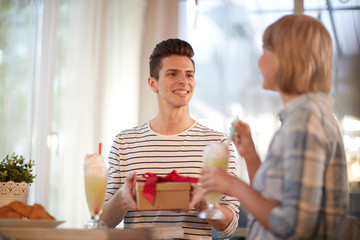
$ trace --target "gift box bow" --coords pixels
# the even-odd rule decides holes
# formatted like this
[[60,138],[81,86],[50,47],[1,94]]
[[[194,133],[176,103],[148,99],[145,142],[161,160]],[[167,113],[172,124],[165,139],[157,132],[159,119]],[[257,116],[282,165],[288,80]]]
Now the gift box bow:
[[[156,188],[157,183],[162,182],[187,182],[196,183],[198,182],[198,178],[192,177],[182,176],[175,170],[173,170],[173,171],[164,177],[157,176],[156,174],[150,173],[146,173],[142,175],[146,180],[145,181],[143,192],[143,196],[152,204],[153,204],[155,196]],[[145,180],[138,180],[136,181],[142,182]]]

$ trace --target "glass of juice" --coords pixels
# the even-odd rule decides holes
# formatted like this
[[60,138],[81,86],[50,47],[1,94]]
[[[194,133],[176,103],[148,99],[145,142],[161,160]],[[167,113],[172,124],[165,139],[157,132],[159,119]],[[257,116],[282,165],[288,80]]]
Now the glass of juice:
[[105,200],[105,196],[107,184],[107,178],[108,172],[105,164],[104,159],[100,154],[96,153],[95,154],[87,155],[85,158],[84,171],[85,181],[85,185],[86,197],[89,210],[91,215],[91,219],[85,224],[85,228],[90,229],[103,228],[107,228],[106,224],[100,219],[100,218]]
[[[225,171],[227,170],[228,164],[229,154],[229,150],[227,145],[222,143],[212,143],[204,148],[203,155],[203,165],[206,166],[217,167]],[[222,194],[214,192],[209,192],[211,193],[207,193],[205,197],[207,202],[207,209],[199,213],[199,217],[203,219],[224,219],[224,215],[217,207],[219,202],[223,196]]]

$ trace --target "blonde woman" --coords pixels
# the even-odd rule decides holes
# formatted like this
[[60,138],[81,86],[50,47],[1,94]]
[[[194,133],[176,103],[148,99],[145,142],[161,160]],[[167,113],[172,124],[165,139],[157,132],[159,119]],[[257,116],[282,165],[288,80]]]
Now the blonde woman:
[[251,135],[249,125],[241,121],[235,124],[236,131],[233,141],[240,155],[244,157],[248,169],[251,186],[232,176],[216,168],[203,168],[200,183],[207,191],[216,191],[227,195],[236,197],[249,213],[247,239],[336,239],[337,227],[348,211],[348,199],[346,162],[342,138],[337,123],[331,109],[332,101],[329,95],[332,83],[332,44],[330,35],[322,24],[313,17],[302,15],[289,15],[283,17],[268,27],[263,36],[263,53],[258,63],[263,76],[263,88],[278,92],[284,105],[279,114],[281,126],[274,136],[269,148],[265,161],[261,163],[256,151]]

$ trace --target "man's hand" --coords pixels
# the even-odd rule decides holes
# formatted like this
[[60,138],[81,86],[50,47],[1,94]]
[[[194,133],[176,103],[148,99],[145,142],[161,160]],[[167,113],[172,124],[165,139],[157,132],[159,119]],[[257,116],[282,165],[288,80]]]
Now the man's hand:
[[195,208],[196,211],[200,212],[205,209],[206,209],[206,202],[204,197],[203,190],[195,183],[191,183],[190,194],[190,199],[189,208],[187,209],[173,209],[169,210],[178,213],[183,212],[187,212],[193,208]]
[[126,177],[124,185],[120,189],[123,200],[125,201],[130,209],[136,210],[137,209],[136,196],[135,198],[136,192],[135,185],[137,173],[135,172],[130,172]]
[[191,183],[191,187],[190,191],[191,197],[189,207],[189,209],[195,208],[196,211],[199,212],[199,213],[207,208],[207,206],[205,198],[205,191],[199,185],[195,183]]

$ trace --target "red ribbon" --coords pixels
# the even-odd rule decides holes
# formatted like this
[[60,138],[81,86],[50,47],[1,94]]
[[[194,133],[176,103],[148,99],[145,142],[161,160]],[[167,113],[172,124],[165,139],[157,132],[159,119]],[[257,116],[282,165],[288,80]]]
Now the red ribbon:
[[160,182],[188,182],[197,183],[199,178],[181,176],[176,170],[173,170],[173,171],[164,177],[157,176],[156,174],[151,173],[147,173],[143,174],[143,177],[148,180],[146,180],[143,191],[143,196],[152,204],[153,204],[156,190],[156,184]]

